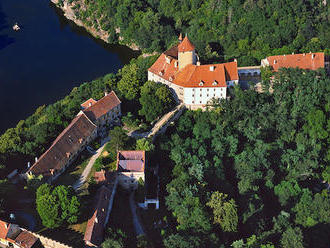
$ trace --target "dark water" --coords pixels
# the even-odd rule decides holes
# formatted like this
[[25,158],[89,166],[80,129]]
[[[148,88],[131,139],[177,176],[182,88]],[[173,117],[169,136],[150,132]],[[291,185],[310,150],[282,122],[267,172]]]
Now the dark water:
[[[20,119],[24,119],[34,112],[37,107],[44,104],[52,103],[69,93],[72,88],[84,82],[89,81],[110,72],[115,72],[137,54],[126,47],[120,46],[109,46],[99,40],[94,39],[85,31],[64,18],[60,10],[54,7],[49,0],[0,0],[0,134],[10,127],[14,127]],[[21,26],[21,30],[17,32],[13,31],[12,27],[16,22]]]

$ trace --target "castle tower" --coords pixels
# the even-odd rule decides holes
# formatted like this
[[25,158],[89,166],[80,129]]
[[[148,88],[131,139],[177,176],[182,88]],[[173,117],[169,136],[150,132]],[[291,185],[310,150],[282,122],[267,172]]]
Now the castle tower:
[[178,54],[179,70],[183,69],[186,66],[190,64],[196,64],[196,60],[195,47],[189,40],[187,36],[183,39],[183,40],[178,46]]

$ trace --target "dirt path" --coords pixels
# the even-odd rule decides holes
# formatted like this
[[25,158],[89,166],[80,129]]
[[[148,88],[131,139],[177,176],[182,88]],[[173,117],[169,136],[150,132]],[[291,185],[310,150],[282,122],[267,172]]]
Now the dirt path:
[[104,147],[109,140],[109,136],[102,140],[101,145],[101,146],[91,158],[88,164],[85,168],[80,177],[73,186],[74,190],[78,191],[83,184],[85,183],[92,168],[96,160],[101,154],[103,150]]

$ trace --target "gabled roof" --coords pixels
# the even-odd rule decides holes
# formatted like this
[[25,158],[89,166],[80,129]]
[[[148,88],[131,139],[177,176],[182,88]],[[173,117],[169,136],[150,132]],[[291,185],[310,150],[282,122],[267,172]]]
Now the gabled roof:
[[176,73],[177,71],[178,73],[178,67],[179,66],[175,67],[175,63],[177,63],[177,60],[173,58],[171,59],[169,65],[166,60],[166,56],[163,52],[156,61],[148,70],[149,71],[168,81],[172,81],[173,80]]
[[90,118],[93,122],[95,121],[101,117],[120,104],[121,102],[113,90],[112,92],[108,94],[96,102],[96,103],[82,111],[88,116],[86,117]]
[[225,68],[226,74],[226,80],[229,81],[235,80],[239,80],[237,64],[237,61],[232,61],[234,62],[228,62],[223,64]]
[[295,68],[297,67],[301,69],[305,69],[316,70],[320,68],[324,68],[324,53],[308,53],[304,54],[295,54],[283,55],[271,56],[267,57],[269,64],[273,69],[274,71],[278,71],[281,68]]
[[118,151],[117,156],[117,170],[123,171],[138,172],[144,172],[145,166],[145,151]]
[[4,221],[0,220],[0,239],[6,239],[11,224],[8,223]]
[[82,108],[85,109],[91,106],[97,102],[97,101],[92,98],[89,99],[83,103],[81,105]]
[[101,245],[103,238],[106,221],[106,219],[108,212],[109,203],[111,195],[111,192],[107,187],[103,186],[98,190],[97,197],[97,201],[96,205],[95,210],[92,216],[88,221],[84,237],[84,240],[97,246]]
[[183,40],[178,46],[178,52],[184,52],[193,51],[195,50],[195,46],[191,43],[187,36],[183,39]]
[[26,231],[22,231],[15,239],[15,243],[19,245],[20,247],[25,248],[32,248],[34,244],[38,241],[38,238],[32,234]]
[[70,156],[78,151],[82,145],[82,144],[92,133],[96,128],[96,127],[87,117],[83,112],[75,117],[69,125],[62,132],[56,139],[51,146],[37,161],[28,171],[27,173],[32,173],[36,175],[42,175],[46,178],[52,176],[52,172],[55,173],[60,170],[66,165],[68,161]]

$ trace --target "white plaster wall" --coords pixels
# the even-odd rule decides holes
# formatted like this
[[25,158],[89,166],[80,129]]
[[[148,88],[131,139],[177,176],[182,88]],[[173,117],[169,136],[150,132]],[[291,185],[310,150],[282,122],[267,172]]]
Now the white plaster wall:
[[226,98],[226,87],[209,87],[207,88],[200,87],[196,88],[185,88],[184,91],[184,103],[190,105],[204,105],[208,103],[212,98]]

